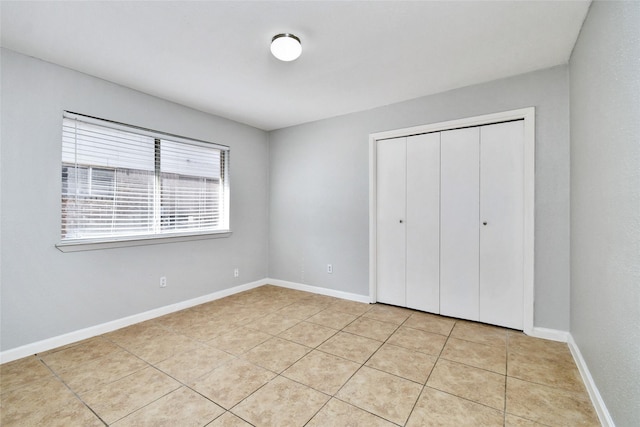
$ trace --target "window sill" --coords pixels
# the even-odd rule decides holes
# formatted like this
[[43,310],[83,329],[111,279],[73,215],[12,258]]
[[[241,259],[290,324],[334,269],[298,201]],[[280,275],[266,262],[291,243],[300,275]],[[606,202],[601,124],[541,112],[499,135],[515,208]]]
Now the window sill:
[[132,237],[126,238],[105,240],[99,239],[67,241],[59,243],[55,245],[57,249],[63,252],[72,252],[98,250],[125,247],[140,246],[160,244],[180,242],[229,237],[233,233],[229,230],[224,231],[220,231],[197,234],[190,233],[186,234]]

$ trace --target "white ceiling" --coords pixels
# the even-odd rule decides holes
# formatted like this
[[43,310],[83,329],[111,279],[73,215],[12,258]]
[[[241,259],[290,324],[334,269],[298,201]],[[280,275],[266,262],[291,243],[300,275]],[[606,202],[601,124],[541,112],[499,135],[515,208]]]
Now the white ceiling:
[[[172,1],[150,2],[124,1],[86,2],[65,1],[55,2],[1,1],[1,34],[3,47],[90,74],[150,94],[263,129],[270,130],[385,105],[447,90],[567,63],[589,5],[590,1],[439,1],[253,1]],[[295,62],[283,63],[272,57],[269,50],[271,36],[283,32],[292,32],[302,39],[303,55]]]

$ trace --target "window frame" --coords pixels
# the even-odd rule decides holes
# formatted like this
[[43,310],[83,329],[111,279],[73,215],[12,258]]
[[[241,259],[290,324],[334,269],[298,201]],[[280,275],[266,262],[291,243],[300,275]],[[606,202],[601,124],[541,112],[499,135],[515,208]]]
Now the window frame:
[[[154,130],[64,110],[62,119],[74,119],[94,125],[150,137],[157,139],[164,139],[174,142],[217,149],[224,153],[224,160],[221,165],[221,184],[223,189],[222,202],[226,208],[224,212],[225,217],[222,229],[214,230],[173,232],[167,233],[143,234],[71,239],[60,239],[55,247],[63,252],[70,252],[156,244],[228,237],[232,234],[231,228],[230,201],[230,147],[224,145]],[[60,199],[59,212],[60,217],[59,226],[63,225],[62,199]],[[60,195],[63,195],[62,181],[60,179]],[[91,165],[91,167],[102,168],[98,165]],[[64,161],[59,164],[64,167]],[[60,139],[62,148],[62,134]]]

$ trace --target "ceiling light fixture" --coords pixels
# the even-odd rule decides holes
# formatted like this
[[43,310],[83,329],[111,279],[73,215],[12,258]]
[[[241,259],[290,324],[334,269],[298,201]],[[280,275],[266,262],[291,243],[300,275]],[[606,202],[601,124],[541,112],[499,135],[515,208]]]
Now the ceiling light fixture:
[[295,35],[288,33],[281,33],[283,34],[278,34],[273,37],[271,43],[271,52],[279,60],[288,62],[296,59],[301,55],[302,49],[300,39]]

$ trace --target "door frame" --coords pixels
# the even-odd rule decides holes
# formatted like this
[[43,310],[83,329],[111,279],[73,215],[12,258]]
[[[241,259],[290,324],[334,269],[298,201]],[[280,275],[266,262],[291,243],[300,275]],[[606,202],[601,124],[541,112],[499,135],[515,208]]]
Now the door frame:
[[377,302],[377,147],[377,141],[382,140],[434,132],[451,130],[461,128],[486,125],[515,120],[524,120],[523,173],[524,171],[523,188],[524,217],[523,228],[523,332],[529,335],[533,334],[534,320],[534,266],[535,200],[535,107],[520,109],[412,127],[373,133],[369,135],[369,295],[371,304]]

